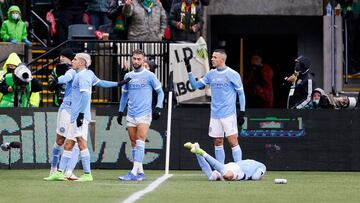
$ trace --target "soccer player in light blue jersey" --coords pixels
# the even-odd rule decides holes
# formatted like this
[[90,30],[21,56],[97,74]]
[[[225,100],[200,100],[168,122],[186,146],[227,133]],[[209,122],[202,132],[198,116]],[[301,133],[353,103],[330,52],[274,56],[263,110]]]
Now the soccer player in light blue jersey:
[[[126,175],[118,177],[120,180],[135,181],[145,180],[142,162],[145,154],[145,142],[152,119],[157,120],[160,116],[161,109],[163,106],[164,93],[162,89],[162,85],[156,77],[155,74],[147,70],[143,67],[144,59],[144,52],[141,50],[134,50],[132,54],[132,62],[134,70],[125,75],[124,79],[131,78],[130,82],[122,87],[122,93],[120,101],[119,112],[117,120],[120,125],[122,125],[122,121],[123,113],[127,103],[128,107],[126,121],[127,119],[127,127],[132,148],[133,156],[133,169]],[[152,96],[153,88],[157,93],[157,103],[154,111],[152,113]]]
[[[92,179],[90,168],[90,155],[86,145],[88,124],[91,119],[90,112],[91,86],[95,85],[104,88],[121,86],[128,81],[114,82],[102,80],[98,79],[92,71],[86,68],[92,63],[89,54],[81,53],[76,55],[73,61],[73,69],[68,70],[64,76],[59,77],[57,82],[60,84],[66,83],[65,96],[58,115],[57,138],[53,148],[52,171],[57,166],[60,153],[60,148],[64,143],[66,137],[67,139],[64,148],[63,157],[62,157],[58,171],[52,174],[44,180],[64,180],[64,176],[71,180],[74,180],[67,174],[71,174],[76,165],[79,153],[74,153],[75,148],[74,149],[75,141],[78,142],[81,152],[82,161],[85,173],[79,180],[84,181],[91,181]],[[65,175],[63,173],[66,168]]]
[[[187,70],[189,74],[189,80],[193,89],[197,89],[209,85],[211,89],[211,115],[209,127],[209,136],[214,139],[215,153],[215,157],[219,162],[224,163],[225,159],[225,154],[223,144],[224,133],[232,149],[232,153],[234,162],[242,160],[242,152],[238,140],[238,128],[237,123],[240,127],[244,124],[245,104],[245,96],[241,79],[238,73],[225,65],[227,56],[224,50],[214,50],[212,57],[212,64],[216,69],[209,71],[204,77],[197,81],[195,79],[191,71],[191,67],[188,58],[184,58]],[[239,96],[240,110],[237,118],[236,115],[236,96]]]
[[[243,160],[236,162],[232,162],[225,164],[221,163],[201,149],[198,143],[193,143],[188,142],[184,144],[184,147],[190,149],[190,151],[196,155],[199,165],[204,173],[208,178],[208,179],[213,181],[216,180],[226,180],[230,181],[235,180],[260,180],[264,176],[266,171],[266,167],[263,163],[253,160],[249,159]],[[211,167],[215,169],[216,170],[212,170]]]

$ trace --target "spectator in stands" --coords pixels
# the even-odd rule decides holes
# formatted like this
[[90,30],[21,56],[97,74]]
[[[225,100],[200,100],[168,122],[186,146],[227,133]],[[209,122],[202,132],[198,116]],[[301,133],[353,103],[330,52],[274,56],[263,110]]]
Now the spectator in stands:
[[4,75],[4,80],[0,84],[0,92],[4,94],[0,102],[0,107],[33,107],[33,103],[37,104],[39,102],[31,100],[31,93],[41,91],[42,87],[40,81],[35,78],[33,78],[30,70],[24,64],[20,64],[12,73],[8,73]]
[[5,0],[0,0],[0,25],[4,22],[5,18],[4,13],[6,13],[6,10],[4,10],[5,6],[5,2],[6,4]]
[[49,83],[48,81],[50,91],[54,91],[53,98],[53,106],[58,107],[60,106],[63,101],[64,96],[65,92],[66,84],[57,84],[57,78],[65,74],[67,70],[71,69],[71,63],[73,59],[75,56],[75,54],[72,49],[68,48],[64,48],[60,53],[59,59],[60,61],[53,70],[50,76],[49,77]]
[[124,6],[123,0],[111,0],[109,8],[107,13],[108,17],[108,18],[112,20],[112,26],[109,30],[110,35],[110,39],[121,40],[127,39],[127,35],[128,27],[127,18],[122,14],[122,10]]
[[200,35],[203,24],[202,13],[201,7],[193,0],[181,0],[181,2],[175,4],[170,14],[170,21],[172,32],[172,40],[177,41],[196,42]]
[[13,52],[9,55],[2,68],[2,71],[0,71],[0,80],[2,80],[3,76],[4,75],[9,72],[13,72],[16,67],[21,63],[21,60],[17,54]]
[[[208,6],[210,4],[210,0],[194,0],[197,5],[206,6]],[[176,4],[181,2],[183,0],[169,0],[172,1],[172,7]]]
[[57,20],[57,35],[58,39],[54,41],[58,43],[60,43],[68,39],[68,29],[69,25],[76,24],[83,24],[88,23],[89,19],[87,19],[85,14],[84,13],[84,12],[86,8],[86,2],[88,2],[91,0],[53,0],[53,5],[54,3],[55,10],[54,14]]
[[305,109],[318,109],[320,108],[320,104],[319,104],[321,96],[324,95],[326,95],[323,89],[319,88],[315,88],[317,89],[314,89],[311,95],[312,100],[302,108]]
[[269,64],[264,64],[262,61],[263,59],[260,53],[253,53],[251,57],[250,67],[246,75],[246,78],[244,84],[246,99],[246,103],[248,108],[272,108],[274,103],[273,90],[273,71]]
[[288,108],[293,108],[300,109],[304,107],[311,99],[311,95],[312,91],[316,88],[315,82],[313,78],[312,74],[310,74],[310,68],[311,62],[309,58],[301,55],[296,60],[295,58],[295,62],[294,73],[290,76],[284,79],[292,84],[290,88],[288,102]]
[[91,24],[95,27],[96,31],[100,26],[105,25],[111,23],[111,22],[107,15],[107,11],[108,11],[111,0],[93,0],[89,2],[87,11],[90,16],[90,20]]
[[154,59],[147,59],[149,60],[145,60],[143,65],[145,69],[146,69],[154,73],[155,73],[155,71],[158,67],[159,66],[155,63]]
[[162,6],[161,2],[154,0],[125,0],[125,4],[123,8],[123,15],[127,17],[131,17],[131,21],[129,25],[128,38],[129,40],[144,41],[161,41],[164,35],[165,28],[167,23],[165,10]]
[[[15,68],[21,63],[21,59],[19,57],[16,53],[11,53],[8,57],[3,66],[1,71],[0,72],[0,82],[4,81],[3,80],[3,76],[7,73],[10,72],[10,73],[14,72]],[[2,97],[3,95],[0,91],[0,99],[0,101]]]
[[2,40],[6,42],[10,42],[16,44],[20,42],[24,42],[26,46],[31,44],[30,42],[27,38],[27,32],[25,23],[22,21],[21,16],[21,12],[18,6],[12,6],[8,9],[7,16],[8,14],[8,19],[4,21],[4,22],[1,27],[0,34]]

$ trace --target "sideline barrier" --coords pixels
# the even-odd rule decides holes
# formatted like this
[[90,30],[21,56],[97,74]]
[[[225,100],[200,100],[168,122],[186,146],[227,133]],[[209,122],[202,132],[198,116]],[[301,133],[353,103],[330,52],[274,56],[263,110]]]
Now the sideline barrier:
[[[275,109],[248,109],[246,115],[246,123],[247,129],[243,129],[239,138],[244,159],[249,158],[261,161],[271,170],[319,170],[342,171],[360,171],[360,110],[330,110],[310,111]],[[22,149],[13,149],[11,154],[12,168],[49,168],[51,149],[55,140],[55,133],[57,109],[52,108],[10,109],[0,109],[0,143],[18,141],[22,143]],[[105,108],[96,108],[95,148],[92,147],[91,138],[88,139],[92,168],[127,169],[131,167],[131,148],[125,126],[119,126],[116,121],[117,106]],[[213,154],[212,140],[208,137],[209,107],[191,107],[183,106],[173,109],[172,119],[170,169],[199,169],[195,156],[182,147],[186,141],[199,142],[203,148]],[[166,122],[166,111],[164,110],[159,121],[153,121],[146,144],[145,169],[164,169],[165,164]],[[8,167],[8,152],[0,150],[0,168],[4,169]],[[230,148],[226,143],[226,158],[229,162],[232,157]]]

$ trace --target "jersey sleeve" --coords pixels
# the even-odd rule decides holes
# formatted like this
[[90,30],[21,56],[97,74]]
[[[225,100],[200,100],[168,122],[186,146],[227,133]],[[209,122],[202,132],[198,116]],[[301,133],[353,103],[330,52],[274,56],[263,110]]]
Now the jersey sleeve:
[[229,81],[233,84],[234,88],[237,92],[239,91],[243,91],[243,85],[240,75],[236,73],[232,74],[228,76]]
[[96,74],[92,72],[94,71],[88,70],[91,72],[92,80],[92,86],[93,86],[97,85],[100,81],[100,79],[95,75]]
[[[131,83],[131,81],[123,85],[122,86],[122,92],[128,92],[129,88],[129,83]],[[125,80],[129,78],[131,78],[129,74],[130,73],[126,73],[124,77],[124,81]]]
[[151,85],[153,88],[153,89],[157,90],[161,88],[162,88],[162,84],[160,82],[156,77],[155,74],[151,74],[150,77],[150,81]]

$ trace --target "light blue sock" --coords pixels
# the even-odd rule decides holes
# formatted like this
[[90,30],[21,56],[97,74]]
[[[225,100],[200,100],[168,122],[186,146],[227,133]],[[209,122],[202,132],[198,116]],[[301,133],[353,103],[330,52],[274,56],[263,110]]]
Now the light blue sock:
[[205,158],[197,154],[196,153],[196,158],[197,156],[198,163],[202,170],[208,178],[210,178],[212,174],[212,170],[209,164],[205,159]]
[[237,162],[242,160],[242,151],[239,145],[238,145],[232,148],[232,154],[234,162]]
[[66,168],[66,170],[71,171],[73,171],[76,166],[77,162],[78,162],[80,150],[77,143],[73,146],[72,153],[71,157],[72,156]]
[[82,150],[80,153],[81,155],[81,159],[84,173],[86,174],[90,174],[91,173],[90,162],[90,154],[88,149],[84,149],[86,150]]
[[219,146],[215,146],[215,155],[216,161],[217,159],[220,163],[224,164],[225,160],[225,153],[223,145]]
[[206,152],[203,157],[206,159],[206,160],[213,168],[221,173],[221,175],[225,175],[223,174],[227,171],[225,171],[225,165],[220,162],[208,154]]
[[132,161],[134,161],[135,157],[136,147],[134,148],[132,148]]
[[70,151],[64,150],[62,156],[60,160],[59,169],[60,171],[64,172],[68,163],[70,160],[72,156],[71,157],[72,152]]
[[51,167],[53,168],[57,167],[59,162],[60,156],[60,154],[61,146],[57,145],[57,143],[54,143],[52,150],[52,156]]
[[137,162],[142,163],[143,161],[145,150],[145,142],[141,140],[136,140],[136,149],[134,155],[134,162]]

